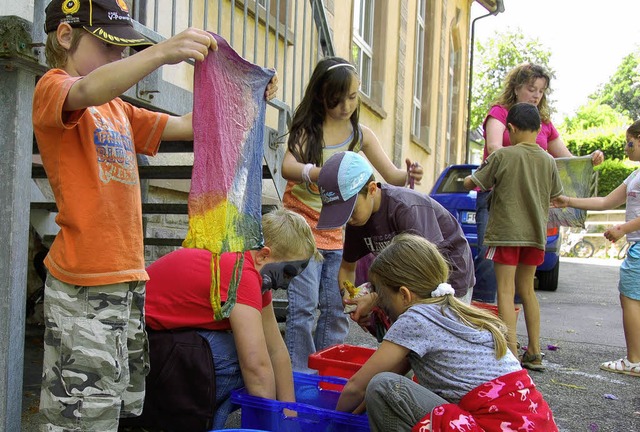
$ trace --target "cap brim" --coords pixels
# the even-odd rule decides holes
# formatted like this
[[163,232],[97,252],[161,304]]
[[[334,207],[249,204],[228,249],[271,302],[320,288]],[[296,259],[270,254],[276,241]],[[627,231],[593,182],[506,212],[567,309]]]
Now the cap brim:
[[330,229],[342,227],[348,222],[353,212],[357,198],[357,194],[347,200],[340,202],[335,202],[328,204],[323,204],[320,214],[316,229]]
[[123,26],[84,26],[83,28],[99,39],[111,44],[121,46],[128,46],[132,47],[153,45],[154,43],[135,30],[130,26],[127,25]]

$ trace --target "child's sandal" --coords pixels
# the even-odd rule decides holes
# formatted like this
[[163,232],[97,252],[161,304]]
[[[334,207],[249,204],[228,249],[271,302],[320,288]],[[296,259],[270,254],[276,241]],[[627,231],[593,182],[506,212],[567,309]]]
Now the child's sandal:
[[531,354],[528,352],[524,352],[520,358],[520,362],[522,367],[530,370],[537,371],[544,371],[545,367],[542,362],[543,357],[541,353],[535,354]]
[[614,361],[605,362],[600,365],[600,369],[611,372],[630,375],[640,377],[640,362],[632,363],[625,357]]

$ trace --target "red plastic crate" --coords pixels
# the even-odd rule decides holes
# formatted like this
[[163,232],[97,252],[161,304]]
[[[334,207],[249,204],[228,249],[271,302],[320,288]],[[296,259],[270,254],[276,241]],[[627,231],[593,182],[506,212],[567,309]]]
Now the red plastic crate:
[[[351,378],[372,355],[376,350],[372,348],[343,344],[337,344],[310,355],[308,361],[308,368],[318,370],[320,376],[334,376],[346,378]],[[328,389],[341,390],[343,386],[331,384],[321,383],[322,388]]]
[[[498,312],[498,308],[497,305],[486,303],[474,301],[472,301],[470,305],[487,310],[493,313],[494,315],[499,316]],[[516,315],[516,319],[518,319],[518,316],[521,309],[520,307],[516,306],[515,309]]]

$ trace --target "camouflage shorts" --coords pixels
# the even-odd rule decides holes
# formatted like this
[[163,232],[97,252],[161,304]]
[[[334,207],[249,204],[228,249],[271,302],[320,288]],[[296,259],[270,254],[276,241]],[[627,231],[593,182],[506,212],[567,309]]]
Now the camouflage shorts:
[[149,370],[147,337],[144,328],[144,310],[145,282],[135,282],[89,287],[69,285],[58,280],[48,274],[45,286],[44,315],[46,328],[45,332],[42,387],[41,391],[40,410],[48,423],[43,429],[49,431],[117,431],[119,417],[140,415],[144,401],[145,377]]

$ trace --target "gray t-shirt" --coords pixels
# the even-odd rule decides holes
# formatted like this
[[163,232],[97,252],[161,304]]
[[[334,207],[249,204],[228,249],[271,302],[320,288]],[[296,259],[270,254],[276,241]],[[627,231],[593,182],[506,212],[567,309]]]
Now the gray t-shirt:
[[483,244],[489,246],[518,246],[533,247],[544,250],[546,243],[546,234],[550,199],[562,194],[563,189],[554,159],[537,144],[521,143],[513,146],[502,148],[492,153],[472,176],[472,180],[483,190],[493,189],[491,200],[489,218]]
[[407,232],[421,236],[435,244],[449,264],[451,272],[448,281],[456,291],[456,296],[460,297],[466,294],[469,288],[474,286],[475,280],[472,253],[462,230],[454,216],[439,203],[428,196],[410,189],[379,183],[381,198],[380,207],[363,226],[346,225],[343,260],[353,263],[370,252],[377,254],[383,250],[396,235]]
[[[626,214],[625,219],[627,222],[640,217],[640,168],[632,173],[623,181],[627,188],[626,209]],[[640,230],[626,234],[627,241],[631,242],[634,241],[640,241]]]
[[452,403],[458,403],[463,396],[476,387],[498,377],[521,369],[520,363],[510,351],[500,359],[496,359],[492,334],[486,330],[478,330],[463,324],[449,308],[445,306],[445,314],[441,314],[441,306],[432,304],[417,304],[402,313],[386,334],[384,339],[411,350],[408,359],[419,383]]

